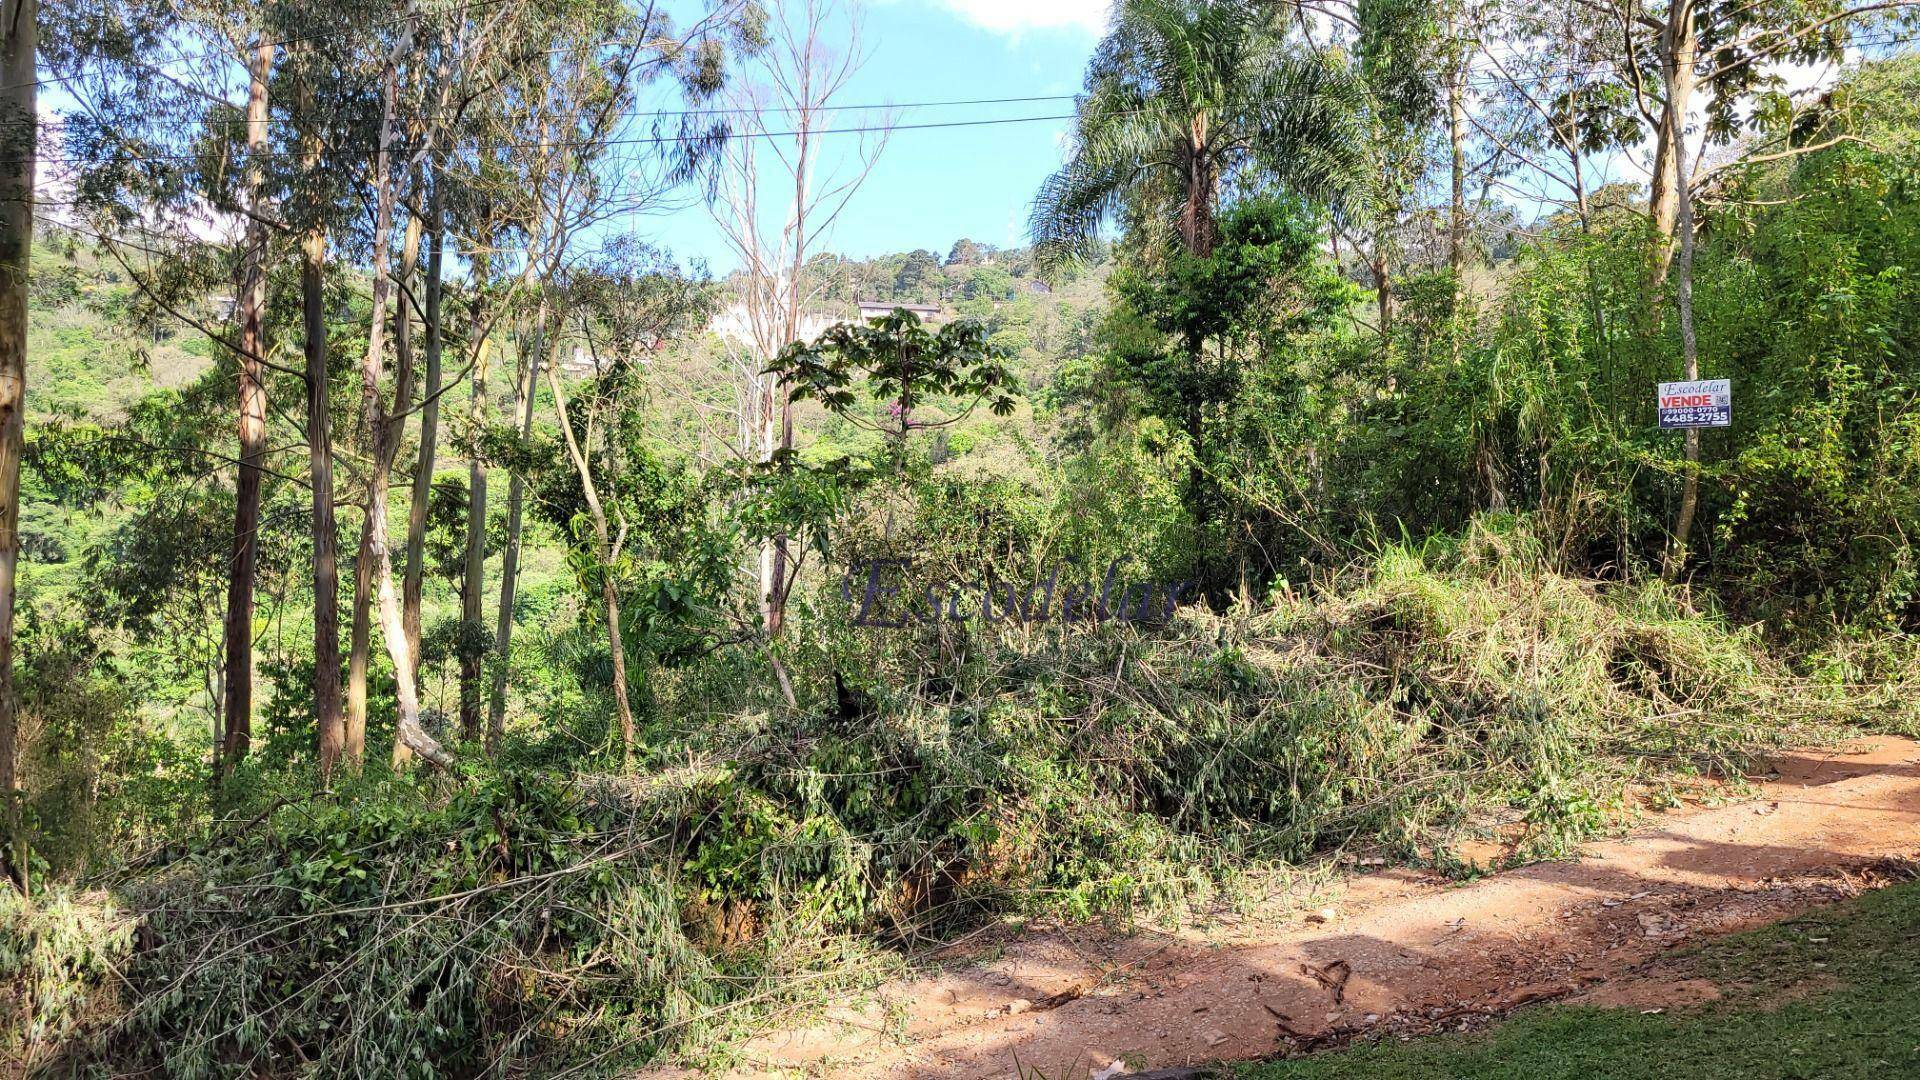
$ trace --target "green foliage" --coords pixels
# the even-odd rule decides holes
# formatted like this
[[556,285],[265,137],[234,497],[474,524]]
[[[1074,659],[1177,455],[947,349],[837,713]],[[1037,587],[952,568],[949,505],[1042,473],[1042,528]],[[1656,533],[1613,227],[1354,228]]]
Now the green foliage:
[[[1298,560],[1338,565],[1367,534],[1434,536],[1460,532],[1480,512],[1523,507],[1565,524],[1554,557],[1567,567],[1630,576],[1656,559],[1665,542],[1683,464],[1679,437],[1654,429],[1651,396],[1655,383],[1676,377],[1678,345],[1667,296],[1649,285],[1644,223],[1609,197],[1594,196],[1586,226],[1567,219],[1517,251],[1489,288],[1469,292],[1462,306],[1451,274],[1408,274],[1398,282],[1399,312],[1387,337],[1322,330],[1281,342],[1261,341],[1255,353],[1269,365],[1237,364],[1232,370],[1269,375],[1220,392],[1246,418],[1214,470],[1276,530],[1254,563],[1263,578],[1298,576]],[[1735,427],[1705,434],[1701,514],[1709,529],[1694,561],[1695,580],[1778,637],[1816,646],[1831,636],[1913,629],[1919,580],[1909,538],[1920,521],[1912,358],[1911,240],[1919,233],[1912,144],[1889,138],[1886,145],[1842,144],[1730,174],[1728,190],[1739,197],[1707,217],[1696,264],[1696,312],[1706,376],[1734,380]],[[1072,392],[1119,417],[1168,414],[1167,384],[1182,373],[1125,314],[1108,323],[1115,352],[1138,357],[1139,387],[1121,394],[1082,381]],[[1912,87],[1912,66],[1865,71],[1837,89],[1821,135],[1882,129],[1899,86]],[[1174,269],[1121,273],[1119,294],[1169,306],[1189,277]],[[1225,295],[1192,309],[1220,315],[1193,332],[1230,348],[1234,330],[1218,319],[1248,306]]]
[[136,921],[103,893],[83,893],[60,887],[27,900],[12,888],[0,890],[0,976],[10,991],[0,998],[4,1035],[0,1037],[0,1060],[14,1067],[44,1065],[56,1059],[67,1036],[98,1017],[113,997],[113,977],[132,950]]
[[1920,195],[1914,172],[1920,158],[1843,145],[1811,156],[1777,181],[1754,180],[1759,189],[1789,195],[1787,204],[1769,212],[1730,216],[1712,244],[1717,257],[1702,285],[1703,319],[1728,370],[1744,376],[1743,438],[1729,451],[1712,501],[1717,541],[1714,565],[1759,616],[1788,631],[1813,630],[1831,622],[1911,629],[1920,610],[1920,568],[1904,535],[1920,517],[1920,410],[1913,405],[1920,371],[1907,344],[1920,335],[1911,270],[1919,259]]
[[[629,678],[644,681],[650,666],[676,666],[705,654],[724,633],[736,531],[755,514],[780,516],[751,500],[737,500],[731,517],[714,510],[736,492],[737,478],[718,473],[699,477],[684,460],[664,455],[634,417],[613,424],[606,433],[607,452],[619,460],[619,468],[598,475],[599,495],[610,516],[624,524],[630,538],[610,563],[602,560],[577,474],[551,445],[531,478],[534,514],[562,539],[565,567],[578,595],[593,598],[580,610],[579,627],[592,633],[556,633],[535,654],[545,661],[535,670],[524,670],[544,698],[575,702],[582,692],[596,699],[595,708],[610,701],[612,682],[601,586],[610,577],[619,596]],[[555,716],[565,745],[577,748],[574,737],[589,737],[589,746],[600,743],[602,718],[591,709]]]
[[[818,400],[829,411],[902,441],[915,431],[951,425],[983,405],[996,416],[1011,414],[1018,388],[1002,352],[987,343],[984,327],[970,321],[948,323],[935,332],[925,329],[916,315],[898,308],[893,313],[873,319],[868,326],[842,324],[829,328],[815,343],[795,343],[782,352],[768,370],[787,387],[793,401]],[[863,386],[872,401],[880,403],[886,418],[868,421],[857,415],[856,383]],[[938,419],[916,414],[918,407],[948,401],[956,411]]]
[[[904,311],[793,346],[771,365],[798,405],[799,444],[766,460],[720,466],[737,412],[726,342],[700,333],[729,290],[639,244],[616,242],[517,295],[496,281],[503,351],[592,359],[563,367],[567,432],[538,411],[530,434],[490,416],[454,433],[459,450],[524,481],[532,498],[512,650],[490,658],[513,690],[507,738],[447,775],[313,774],[310,548],[299,377],[276,371],[256,622],[259,742],[213,801],[206,776],[232,524],[231,351],[203,333],[165,336],[157,313],[227,286],[236,252],[197,244],[135,291],[77,247],[35,265],[32,384],[46,386],[29,436],[19,679],[27,821],[42,872],[113,885],[114,901],[57,889],[41,912],[0,905],[0,969],[23,1055],[61,1044],[104,1072],[430,1076],[620,1070],[873,974],[895,947],[1013,913],[1087,918],[1233,900],[1240,884],[1356,844],[1460,872],[1464,841],[1496,841],[1506,862],[1562,854],[1684,783],[1734,774],[1753,751],[1865,729],[1916,730],[1920,420],[1912,266],[1920,223],[1911,63],[1859,71],[1795,124],[1751,82],[1716,87],[1753,100],[1751,122],[1823,150],[1721,172],[1701,230],[1696,305],[1707,374],[1736,380],[1736,427],[1705,436],[1703,541],[1691,583],[1650,580],[1683,464],[1677,439],[1652,429],[1651,387],[1676,373],[1677,345],[1633,192],[1617,186],[1483,248],[1495,264],[1437,273],[1394,245],[1437,244],[1437,207],[1417,207],[1445,67],[1458,59],[1442,7],[1412,0],[1361,3],[1353,57],[1308,54],[1256,3],[1126,0],[1091,69],[1068,160],[1035,209],[1037,249],[811,259],[800,284],[828,308],[876,298],[949,304],[963,317],[934,330]],[[861,567],[886,562],[906,594],[984,616],[1006,591],[1207,588],[1165,625],[947,618],[887,626],[856,619]],[[274,174],[291,225],[324,224],[344,253],[326,284],[335,416],[352,415],[367,307],[347,178]],[[455,614],[469,493],[451,473],[430,485],[423,679],[431,724],[451,659],[492,652],[492,632]],[[775,682],[753,586],[752,548],[778,537],[798,562]],[[231,171],[95,176],[88,198],[230,199]],[[297,80],[330,63],[328,136],[368,122],[366,65],[302,49],[280,71]],[[1395,319],[1379,328],[1333,254],[1357,230],[1393,257]],[[1622,96],[1584,86],[1547,106],[1592,152],[1626,141]],[[639,731],[635,768],[612,775],[614,672],[603,589],[615,597]],[[302,333],[289,261],[273,260],[267,334],[279,356]],[[376,649],[371,676],[371,761],[391,745],[393,671]],[[341,505],[362,500],[367,432],[336,425]],[[718,54],[705,41],[671,62],[697,96],[719,88]],[[454,185],[453,228],[465,237],[481,191]],[[454,287],[448,326],[469,326],[476,298]],[[504,159],[482,158],[476,184],[509,187]],[[529,102],[549,69],[503,72]],[[695,131],[680,171],[716,142]]]
[[673,835],[657,836],[659,825],[705,800],[707,781],[644,796],[523,772],[513,777],[481,777],[449,794],[418,783],[371,778],[353,783],[341,802],[286,807],[270,801],[251,830],[198,848],[148,902],[156,908],[125,974],[136,984],[168,989],[140,998],[96,1044],[119,1069],[139,1061],[178,1076],[220,1075],[240,1064],[255,1069],[301,1068],[324,1075],[457,1076],[484,1065],[582,1062],[603,1051],[617,1060],[641,1054],[671,1033],[703,1029],[705,1012],[736,997],[735,970],[703,955],[684,936],[673,882],[658,870]]
[[[255,772],[230,821],[127,894],[145,928],[126,962],[127,1008],[90,1036],[94,1054],[186,1076],[303,1065],[319,1074],[450,1075],[486,1066],[544,1071],[587,1062],[632,1062],[719,1036],[725,1023],[872,969],[855,940],[915,940],[999,911],[1094,916],[1230,898],[1240,876],[1348,844],[1382,845],[1403,857],[1457,868],[1454,845],[1468,838],[1501,841],[1514,860],[1553,853],[1626,821],[1669,780],[1730,771],[1759,747],[1826,738],[1840,724],[1902,715],[1908,695],[1796,679],[1753,633],[1695,613],[1659,584],[1611,590],[1553,573],[1541,540],[1521,522],[1492,521],[1456,544],[1394,545],[1330,583],[1223,617],[1188,608],[1170,628],[969,626],[924,636],[850,625],[823,596],[795,608],[822,649],[796,652],[795,684],[820,689],[845,672],[840,698],[774,715],[747,707],[759,677],[726,656],[661,671],[641,744],[642,773],[605,779],[538,768],[532,743],[450,779],[347,778],[320,800],[301,795],[302,776]],[[1041,547],[1055,516],[1031,491],[923,483],[897,534],[947,542],[928,566],[955,576],[991,557],[1012,576],[1003,545]]]
[[133,847],[163,842],[202,809],[207,777],[204,764],[184,749],[164,726],[138,708],[141,697],[153,691],[152,678],[121,670],[77,622],[64,622],[30,609],[19,625],[20,664],[16,672],[20,730],[25,751],[17,764],[24,781],[24,803],[36,858],[49,868],[68,874],[109,862]]
[[1286,424],[1301,412],[1298,354],[1339,320],[1356,293],[1318,252],[1324,217],[1296,200],[1276,197],[1245,200],[1222,216],[1219,243],[1206,255],[1175,253],[1156,270],[1123,269],[1112,280],[1117,305],[1100,334],[1108,350],[1091,372],[1070,371],[1058,389],[1067,404],[1106,410],[1098,425],[1113,429],[1117,415],[1157,419],[1157,436],[1181,431],[1189,474],[1183,496],[1192,519],[1214,523],[1217,538],[1196,546],[1192,565],[1217,589],[1245,565],[1250,528],[1272,572],[1274,555],[1292,543],[1270,536],[1274,524],[1249,476],[1272,477]]
[[1347,190],[1361,175],[1360,89],[1345,70],[1315,51],[1292,47],[1266,8],[1243,0],[1126,0],[1115,7],[1113,23],[1089,67],[1067,162],[1041,187],[1030,222],[1038,263],[1049,272],[1083,262],[1094,252],[1103,224],[1118,219],[1135,231],[1134,241],[1156,257],[1177,248],[1203,255],[1211,247],[1222,179],[1248,171],[1299,194],[1323,198]]

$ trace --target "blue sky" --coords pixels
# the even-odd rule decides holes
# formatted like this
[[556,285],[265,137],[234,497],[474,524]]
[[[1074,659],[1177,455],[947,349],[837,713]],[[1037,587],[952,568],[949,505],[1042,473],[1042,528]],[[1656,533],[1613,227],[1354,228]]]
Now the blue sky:
[[[836,102],[868,104],[1072,94],[1078,90],[1107,6],[1102,0],[877,0],[865,7],[861,37],[868,60]],[[1023,244],[1028,206],[1043,179],[1060,164],[1065,121],[895,132],[868,180],[826,242],[826,249],[857,257],[923,248],[944,254],[961,237],[999,246]],[[704,207],[695,205],[638,227],[682,260],[704,258],[715,273],[726,273],[735,263]],[[1072,113],[1071,100],[897,111],[896,124],[1009,117],[1056,116]],[[835,120],[836,126],[854,126],[864,114],[847,112]],[[853,136],[834,136],[828,146],[857,142]]]

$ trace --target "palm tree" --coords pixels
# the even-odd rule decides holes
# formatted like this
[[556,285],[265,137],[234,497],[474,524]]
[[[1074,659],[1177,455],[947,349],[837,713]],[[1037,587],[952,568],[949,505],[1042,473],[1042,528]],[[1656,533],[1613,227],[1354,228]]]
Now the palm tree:
[[1086,257],[1107,219],[1120,218],[1152,249],[1163,250],[1175,235],[1185,253],[1205,257],[1214,247],[1216,216],[1226,182],[1265,180],[1317,199],[1338,195],[1363,173],[1365,161],[1362,90],[1341,66],[1287,43],[1269,6],[1244,0],[1118,0],[1111,29],[1090,64],[1068,161],[1044,185],[1036,201],[1030,227],[1041,267],[1050,270]]
[[[1033,209],[1030,228],[1042,273],[1083,260],[1090,253],[1106,220],[1119,218],[1150,254],[1171,252],[1204,259],[1214,253],[1223,188],[1277,186],[1311,198],[1335,200],[1357,186],[1366,169],[1364,89],[1340,64],[1288,43],[1273,5],[1247,0],[1117,0],[1113,26],[1091,60],[1068,161],[1044,184]],[[1188,366],[1181,383],[1183,420],[1193,452],[1184,499],[1197,519],[1207,517],[1207,487],[1201,462],[1208,378],[1204,332],[1194,326],[1183,333]]]

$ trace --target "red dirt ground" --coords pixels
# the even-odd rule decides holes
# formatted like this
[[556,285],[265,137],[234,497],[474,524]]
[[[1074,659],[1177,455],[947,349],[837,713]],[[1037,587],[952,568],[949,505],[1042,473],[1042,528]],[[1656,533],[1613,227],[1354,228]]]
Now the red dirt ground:
[[875,1004],[832,1011],[822,1024],[758,1038],[746,1050],[755,1067],[736,1076],[908,1077],[917,1080],[966,1080],[1040,1074],[1054,1080],[1267,1056],[1381,1032],[1421,1032],[1471,1026],[1532,1001],[1563,999],[1639,1008],[1678,1007],[1713,999],[1719,990],[1698,980],[1661,980],[1648,963],[1683,941],[1776,921],[1884,883],[1888,865],[1920,855],[1920,742],[1878,737],[1839,750],[1792,753],[1777,757],[1756,801],[1668,812],[1625,838],[1594,844],[1577,860],[1540,864],[1462,884],[1422,871],[1395,869],[1347,877],[1330,886],[1322,907],[1290,922],[1118,935],[1081,927],[1021,936],[988,949],[950,950],[939,972],[882,988]]

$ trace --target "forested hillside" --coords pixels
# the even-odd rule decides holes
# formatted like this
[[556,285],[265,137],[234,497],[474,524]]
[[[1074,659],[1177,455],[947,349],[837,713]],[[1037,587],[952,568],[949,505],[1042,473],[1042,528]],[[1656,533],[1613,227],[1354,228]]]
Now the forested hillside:
[[[9,800],[0,920],[7,1067],[65,1075],[320,1076],[612,1075],[662,1061],[723,1067],[759,1024],[811,1014],[998,920],[1164,919],[1254,907],[1271,883],[1329,871],[1342,851],[1461,876],[1563,855],[1777,749],[1920,727],[1920,77],[1905,5],[1527,4],[1401,0],[1279,8],[1237,0],[1120,0],[1085,74],[1058,169],[1020,206],[1032,243],[842,258],[831,231],[891,147],[844,88],[858,20],[838,1],[638,5],[617,1],[173,4],[42,5],[22,87],[44,181],[0,178],[32,228],[0,222],[25,335],[0,316],[0,407],[24,370],[23,430],[0,429],[0,523],[18,513],[18,574],[0,559],[0,721]],[[1659,384],[1727,379],[1727,424],[1663,428]],[[670,251],[645,230],[663,214],[705,214],[725,251]],[[1826,66],[1809,89],[1782,74]]]

